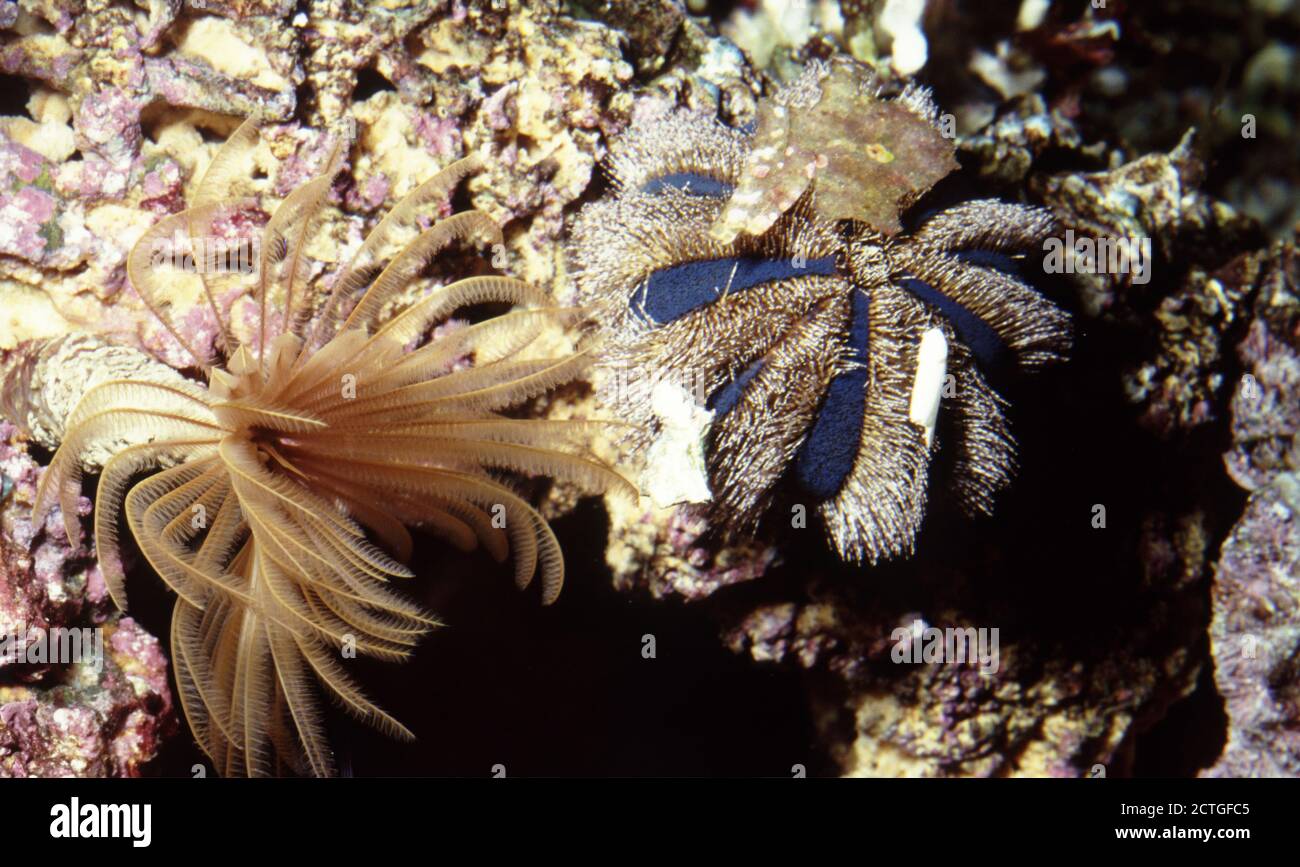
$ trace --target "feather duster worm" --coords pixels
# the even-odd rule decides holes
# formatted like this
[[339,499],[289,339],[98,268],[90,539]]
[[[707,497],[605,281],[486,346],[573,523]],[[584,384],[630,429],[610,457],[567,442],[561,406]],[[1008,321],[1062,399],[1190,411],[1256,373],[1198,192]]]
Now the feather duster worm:
[[[556,538],[536,510],[497,476],[499,471],[550,475],[602,492],[628,483],[584,449],[589,423],[511,419],[499,412],[571,378],[588,362],[584,354],[524,361],[516,356],[548,323],[573,317],[526,284],[503,276],[475,276],[435,288],[402,307],[397,302],[441,249],[455,240],[501,243],[500,229],[483,213],[468,210],[427,225],[429,206],[440,207],[460,180],[480,166],[475,156],[454,163],[404,197],[367,237],[325,296],[308,292],[308,246],[345,153],[346,136],[339,136],[325,172],[286,197],[264,227],[252,281],[258,308],[256,343],[239,346],[219,303],[240,273],[199,267],[205,301],[221,327],[215,353],[191,343],[171,319],[168,303],[169,259],[156,251],[178,232],[196,245],[241,206],[225,197],[258,143],[257,127],[247,122],[229,138],[204,174],[189,210],[159,220],[138,242],[127,260],[130,282],[206,375],[206,384],[112,380],[90,389],[69,418],[65,438],[39,484],[35,520],[59,504],[69,539],[79,540],[80,456],[95,443],[126,436],[138,441],[109,459],[98,484],[94,520],[96,551],[114,601],[126,608],[118,523],[123,519],[147,560],[177,595],[172,625],[172,652],[184,710],[196,739],[223,775],[333,772],[316,685],[351,713],[395,736],[411,733],[367,698],[342,665],[340,647],[382,658],[400,661],[437,620],[388,586],[391,578],[409,577],[410,524],[426,528],[465,550],[481,545],[500,561],[513,552],[516,582],[523,588],[540,571],[544,601],[554,601],[563,581],[563,559]],[[430,328],[467,304],[505,302],[519,309],[425,340]]]
[[798,81],[761,103],[754,131],[734,130],[707,116],[679,111],[632,129],[612,150],[606,166],[615,194],[586,207],[576,222],[572,249],[580,296],[597,310],[614,376],[604,398],[641,430],[634,445],[644,448],[655,434],[652,387],[665,380],[690,383],[715,418],[705,446],[714,525],[729,533],[752,533],[786,482],[801,500],[816,503],[831,542],[843,559],[870,562],[911,552],[923,515],[941,397],[951,409],[947,446],[955,451],[955,492],[970,513],[989,512],[994,493],[1009,481],[1015,458],[1001,399],[985,379],[989,369],[1013,361],[1027,369],[1059,357],[1069,345],[1068,317],[1016,276],[1015,252],[1044,238],[1054,225],[1046,211],[990,200],[972,201],[931,217],[913,234],[902,233],[898,215],[956,165],[927,91],[910,86],[896,100],[885,101],[855,63],[812,64]]

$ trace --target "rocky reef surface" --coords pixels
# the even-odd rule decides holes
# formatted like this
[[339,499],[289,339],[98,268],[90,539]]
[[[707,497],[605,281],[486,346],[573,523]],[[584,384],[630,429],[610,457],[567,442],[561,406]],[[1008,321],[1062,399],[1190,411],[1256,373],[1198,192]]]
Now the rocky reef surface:
[[[624,600],[651,601],[666,630],[685,607],[705,614],[723,651],[799,678],[810,735],[828,773],[852,775],[1297,775],[1300,767],[1300,294],[1296,242],[1300,132],[1293,112],[1300,4],[1160,1],[1095,10],[1089,3],[1027,0],[976,13],[973,4],[815,0],[685,4],[676,0],[360,0],[127,2],[120,0],[22,0],[0,8],[0,633],[28,626],[102,629],[102,665],[0,665],[0,775],[146,773],[164,741],[188,737],[176,720],[162,645],[133,619],[112,611],[89,549],[70,550],[56,521],[30,526],[30,497],[70,401],[105,370],[133,368],[168,377],[185,356],[126,281],[125,258],[134,240],[160,217],[179,210],[219,143],[250,113],[264,121],[266,189],[228,231],[263,225],[276,202],[320,168],[332,128],[353,123],[358,139],[311,258],[318,280],[354,250],[375,218],[436,169],[472,151],[488,158],[466,195],[505,227],[504,270],[571,298],[565,243],[570,219],[604,184],[598,161],[631,122],[681,106],[712,111],[737,127],[753,122],[758,100],[809,61],[844,52],[873,67],[890,92],[913,80],[929,85],[953,125],[961,167],[922,206],[987,195],[1046,206],[1077,236],[1150,239],[1150,272],[1045,274],[1043,289],[1076,317],[1076,356],[1062,370],[1012,388],[1014,428],[1022,449],[1020,475],[991,518],[972,523],[937,502],[912,560],[861,569],[829,557],[816,525],[766,529],[749,544],[721,545],[696,507],[610,506],[591,532],[565,540],[573,582],[611,583],[616,596],[579,595],[592,619]],[[997,631],[997,661],[926,662],[919,637],[928,628]],[[181,286],[172,307],[190,342],[208,346],[217,336],[193,286]],[[556,418],[586,411],[589,392],[575,389],[546,407]],[[551,515],[574,510],[569,491],[549,493]],[[236,328],[252,321],[249,298],[234,297]]]
[[[44,527],[33,527],[30,514],[39,467],[17,440],[14,424],[0,421],[0,479],[5,495],[0,508],[0,634],[6,637],[6,652],[0,655],[0,776],[137,776],[157,754],[162,741],[178,729],[168,680],[167,658],[156,639],[131,619],[114,611],[102,577],[89,549],[70,547],[57,521],[49,520]],[[66,629],[78,629],[77,659],[52,661],[47,637]]]

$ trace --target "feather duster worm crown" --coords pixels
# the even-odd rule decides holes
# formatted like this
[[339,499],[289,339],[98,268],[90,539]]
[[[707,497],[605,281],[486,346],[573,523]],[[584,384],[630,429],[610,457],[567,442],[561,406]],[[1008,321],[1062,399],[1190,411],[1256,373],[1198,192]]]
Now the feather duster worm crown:
[[[80,455],[95,443],[124,437],[140,443],[121,450],[103,467],[95,502],[95,548],[113,600],[126,607],[118,521],[124,519],[144,556],[177,596],[170,637],[180,695],[193,734],[221,773],[260,775],[285,770],[323,775],[333,772],[316,685],[347,710],[393,735],[411,734],[368,699],[345,670],[339,648],[401,661],[436,619],[389,587],[390,578],[410,577],[411,525],[420,525],[465,550],[481,545],[500,561],[513,551],[516,581],[522,588],[540,571],[545,602],[559,594],[564,572],[560,547],[544,519],[497,475],[501,471],[550,475],[602,492],[628,483],[586,452],[589,423],[512,419],[499,412],[572,378],[587,362],[586,355],[525,359],[518,354],[547,325],[574,317],[525,283],[502,276],[477,276],[436,287],[402,306],[411,285],[440,250],[455,240],[501,243],[500,229],[481,211],[465,211],[428,224],[427,217],[480,162],[473,156],[452,164],[403,198],[364,240],[327,295],[308,291],[308,246],[344,157],[347,136],[339,136],[324,172],[283,199],[263,230],[253,289],[259,313],[251,345],[239,345],[219,302],[241,275],[200,270],[207,307],[219,325],[218,356],[191,342],[172,320],[167,299],[173,275],[155,251],[178,231],[192,243],[211,234],[243,205],[226,197],[257,145],[258,130],[248,121],[227,140],[200,181],[191,207],[152,226],[128,256],[128,276],[147,304],[207,375],[207,384],[111,380],[88,391],[68,420],[67,434],[38,487],[36,521],[59,504],[70,541],[79,540]],[[429,329],[467,304],[505,302],[519,309],[476,324],[445,328],[428,340]]]
[[[1001,399],[986,380],[987,369],[1011,362],[1028,369],[1061,356],[1069,346],[1069,318],[1019,278],[1015,253],[1049,235],[1054,225],[1046,211],[990,200],[970,201],[929,218],[912,235],[901,232],[900,214],[955,166],[952,144],[937,131],[937,111],[926,91],[910,86],[895,100],[884,100],[860,66],[840,62],[811,65],[799,80],[760,103],[755,128],[741,132],[702,114],[679,111],[634,127],[612,150],[606,165],[614,195],[587,206],[576,221],[572,246],[579,295],[597,309],[611,368],[643,372],[643,377],[612,377],[605,400],[644,431],[633,445],[647,447],[657,428],[650,387],[660,381],[692,382],[714,415],[705,450],[714,524],[731,533],[752,532],[786,483],[804,502],[815,502],[836,552],[855,563],[910,553],[925,511],[929,467],[941,432],[954,454],[955,492],[968,512],[987,512],[1014,469],[1014,452]],[[938,427],[940,399],[949,418]]]

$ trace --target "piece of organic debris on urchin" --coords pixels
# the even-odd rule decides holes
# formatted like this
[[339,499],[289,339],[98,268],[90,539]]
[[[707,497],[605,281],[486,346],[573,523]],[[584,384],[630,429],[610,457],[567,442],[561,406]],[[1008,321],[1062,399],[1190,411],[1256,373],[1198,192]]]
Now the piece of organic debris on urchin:
[[798,79],[758,105],[756,132],[734,193],[711,230],[714,238],[727,244],[742,232],[757,236],[767,231],[815,182],[814,213],[828,220],[855,219],[884,234],[900,231],[899,214],[938,181],[957,168],[954,142],[943,136],[937,126],[938,111],[926,90],[910,84],[897,99],[883,99],[870,72],[854,62],[810,63]]

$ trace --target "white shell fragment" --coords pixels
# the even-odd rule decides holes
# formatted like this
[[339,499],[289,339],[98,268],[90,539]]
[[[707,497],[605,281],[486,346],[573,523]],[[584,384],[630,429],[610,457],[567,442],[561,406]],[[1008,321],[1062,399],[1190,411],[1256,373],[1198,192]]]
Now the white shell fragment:
[[1022,32],[1034,30],[1042,24],[1051,6],[1051,0],[1022,0],[1017,17],[1017,30]]
[[923,429],[927,447],[932,444],[945,377],[948,346],[942,330],[937,327],[931,327],[924,332],[918,351],[917,369],[910,401],[909,420]]
[[692,393],[678,383],[663,379],[655,385],[651,397],[651,409],[660,422],[661,431],[648,450],[645,469],[640,480],[641,489],[659,509],[683,503],[705,503],[712,499],[706,467],[704,442],[713,421],[714,413],[696,403]]
[[887,0],[879,22],[881,27],[892,39],[891,67],[902,76],[912,76],[924,66],[928,58],[928,45],[921,24],[927,0]]

